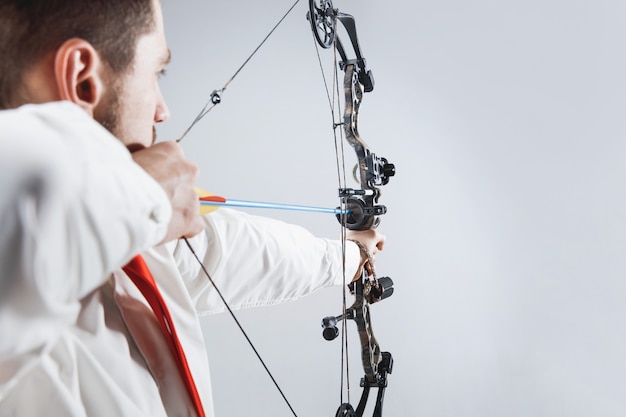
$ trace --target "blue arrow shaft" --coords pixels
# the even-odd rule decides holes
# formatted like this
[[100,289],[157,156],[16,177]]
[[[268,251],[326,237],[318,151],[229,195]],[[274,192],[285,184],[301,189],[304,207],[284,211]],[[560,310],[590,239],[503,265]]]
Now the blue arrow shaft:
[[262,202],[229,199],[225,202],[209,201],[200,201],[201,205],[222,206],[252,208],[259,208],[283,210],[295,211],[314,212],[334,214],[349,214],[352,212],[348,210],[342,210],[338,208],[329,208],[308,206]]

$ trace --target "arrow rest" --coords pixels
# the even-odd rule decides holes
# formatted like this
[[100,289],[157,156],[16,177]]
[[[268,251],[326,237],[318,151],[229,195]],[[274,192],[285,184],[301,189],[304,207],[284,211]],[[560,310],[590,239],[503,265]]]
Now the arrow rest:
[[350,230],[369,230],[377,227],[380,222],[379,216],[383,215],[388,211],[385,205],[375,205],[371,202],[374,196],[367,196],[353,195],[358,190],[346,189],[341,189],[339,195],[352,195],[351,197],[344,198],[344,209],[341,214],[337,214],[336,216],[340,224]]

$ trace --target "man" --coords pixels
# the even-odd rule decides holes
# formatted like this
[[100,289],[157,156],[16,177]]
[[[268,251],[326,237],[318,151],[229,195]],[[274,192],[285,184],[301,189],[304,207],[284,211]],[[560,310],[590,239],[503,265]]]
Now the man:
[[[267,305],[296,299],[320,287],[340,284],[343,264],[339,242],[317,239],[299,227],[226,209],[201,217],[193,186],[198,172],[175,142],[154,144],[154,124],[167,120],[169,113],[158,86],[158,77],[169,60],[159,0],[67,0],[63,2],[0,0],[0,108],[9,109],[0,112],[0,383],[0,416],[60,415],[145,416],[213,415],[208,363],[197,315],[224,310],[198,263],[178,238],[187,237],[233,308]],[[138,254],[144,259],[168,308],[196,390],[192,390],[154,315],[155,307],[125,265]],[[350,280],[368,259],[355,242],[347,242],[346,269]],[[351,233],[372,256],[382,248],[384,238],[375,231]]]

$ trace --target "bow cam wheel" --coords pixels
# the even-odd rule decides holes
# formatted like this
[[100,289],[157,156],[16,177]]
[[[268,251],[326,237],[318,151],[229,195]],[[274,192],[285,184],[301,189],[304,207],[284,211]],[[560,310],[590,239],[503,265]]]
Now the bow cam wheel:
[[334,43],[336,18],[331,0],[309,0],[309,12],[307,13],[307,17],[310,22],[313,33],[318,43],[322,48],[327,49],[331,47]]

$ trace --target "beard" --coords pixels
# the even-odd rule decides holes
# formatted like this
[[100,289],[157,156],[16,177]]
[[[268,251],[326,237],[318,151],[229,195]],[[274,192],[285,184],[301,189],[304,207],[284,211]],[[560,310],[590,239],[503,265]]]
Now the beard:
[[[127,137],[129,133],[125,131],[122,121],[125,107],[121,97],[122,86],[120,82],[111,87],[108,94],[104,98],[101,106],[102,111],[97,114],[94,113],[94,119],[130,149],[134,150],[146,147],[136,138]],[[156,143],[157,133],[154,124],[152,127],[152,144]]]
[[122,87],[118,82],[111,87],[108,93],[103,99],[101,107],[102,111],[94,114],[94,119],[110,132],[113,135],[126,144],[128,139],[123,137],[123,132],[121,126],[121,118],[123,107],[120,99]]

